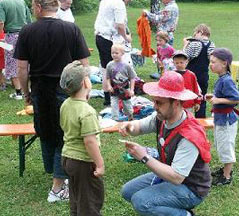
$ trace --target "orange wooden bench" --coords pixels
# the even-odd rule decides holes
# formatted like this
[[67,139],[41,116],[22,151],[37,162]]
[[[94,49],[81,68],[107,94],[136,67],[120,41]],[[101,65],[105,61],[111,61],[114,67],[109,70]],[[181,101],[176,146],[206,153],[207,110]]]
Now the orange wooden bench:
[[[33,124],[34,123],[26,123],[24,124],[0,124],[0,136],[11,136],[14,138],[18,138],[19,150],[19,176],[22,177],[25,169],[25,155],[27,150],[37,138]],[[205,127],[205,129],[209,129],[213,128],[213,118],[208,118],[204,119],[198,119],[201,125]],[[120,123],[116,125],[115,126],[102,129],[102,133],[107,133],[118,132]],[[30,135],[32,136],[28,139],[25,138],[26,135]]]
[[[35,134],[35,129],[34,131],[33,123],[28,123],[30,124],[0,124],[0,136],[12,136],[13,138],[17,138],[18,136],[19,150],[19,176],[22,177],[25,169],[25,155],[26,151],[36,139],[37,137]],[[27,140],[25,139],[25,135],[33,135]]]
[[[202,126],[206,129],[212,129],[214,127],[213,118],[199,118],[197,119]],[[119,131],[119,127],[120,123],[116,125],[111,127],[105,128],[102,130],[104,133],[108,133],[117,132]]]

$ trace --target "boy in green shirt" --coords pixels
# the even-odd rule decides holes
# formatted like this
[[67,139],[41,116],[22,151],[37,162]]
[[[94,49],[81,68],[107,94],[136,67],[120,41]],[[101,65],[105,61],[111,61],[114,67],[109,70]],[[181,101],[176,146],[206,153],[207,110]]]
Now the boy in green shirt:
[[88,104],[89,94],[92,87],[89,77],[89,69],[81,66],[79,61],[74,61],[65,67],[61,76],[60,85],[70,96],[69,98],[65,100],[61,107],[60,114],[60,124],[64,132],[64,145],[62,151],[63,168],[69,177],[69,185],[70,207],[71,215],[79,215],[83,216],[96,215],[94,216],[101,215],[100,211],[103,205],[104,197],[104,187],[102,177],[104,173],[104,162],[99,149],[100,142],[99,138],[100,128],[97,116],[95,109]]

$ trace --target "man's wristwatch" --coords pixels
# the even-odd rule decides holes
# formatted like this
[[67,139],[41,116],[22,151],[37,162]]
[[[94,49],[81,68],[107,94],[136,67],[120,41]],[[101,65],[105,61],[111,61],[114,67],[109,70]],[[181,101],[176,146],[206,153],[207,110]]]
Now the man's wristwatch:
[[141,160],[141,162],[145,164],[149,161],[150,157],[151,156],[148,155],[144,156]]

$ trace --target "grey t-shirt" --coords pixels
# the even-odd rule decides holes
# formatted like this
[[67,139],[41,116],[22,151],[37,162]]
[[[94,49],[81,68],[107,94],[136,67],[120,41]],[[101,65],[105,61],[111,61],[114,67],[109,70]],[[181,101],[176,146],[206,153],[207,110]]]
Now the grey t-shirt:
[[[178,143],[178,147],[177,149],[171,165],[172,169],[179,174],[185,177],[187,177],[189,174],[199,154],[199,151],[195,145],[188,140],[184,138]],[[139,120],[141,134],[156,133],[157,129],[156,128],[156,123],[157,113],[155,112],[149,116],[143,119]],[[187,118],[185,110],[180,120],[171,125],[169,125],[166,121],[165,127],[168,129],[172,129],[176,127],[182,123],[182,122]]]
[[134,71],[131,67],[131,66],[122,62],[116,62],[112,61],[108,63],[106,69],[106,77],[112,81],[116,84],[122,84],[128,81],[128,82],[136,77],[136,73]]

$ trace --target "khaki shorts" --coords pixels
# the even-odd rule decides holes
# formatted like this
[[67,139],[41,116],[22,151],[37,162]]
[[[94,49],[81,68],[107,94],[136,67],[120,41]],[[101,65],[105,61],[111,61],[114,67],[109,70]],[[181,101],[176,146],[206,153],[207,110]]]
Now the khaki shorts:
[[229,125],[228,121],[226,126],[221,126],[215,125],[214,132],[214,142],[216,150],[217,150],[220,161],[225,164],[226,163],[232,163],[236,162],[235,149],[235,144],[237,132],[237,121],[231,125]]

